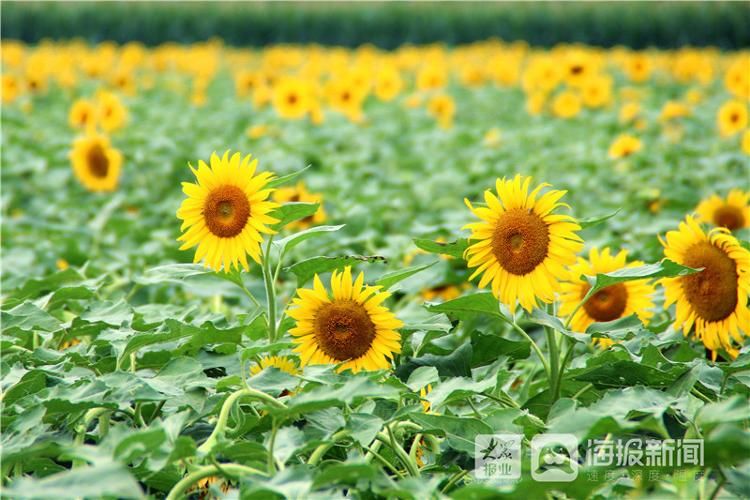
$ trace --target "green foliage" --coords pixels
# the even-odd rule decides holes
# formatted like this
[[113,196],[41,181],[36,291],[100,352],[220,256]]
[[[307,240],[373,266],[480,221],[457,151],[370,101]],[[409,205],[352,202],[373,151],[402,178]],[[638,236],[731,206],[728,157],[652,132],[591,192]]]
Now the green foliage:
[[6,2],[3,10],[2,37],[34,42],[47,38],[58,39],[83,38],[93,42],[108,40],[122,42],[137,40],[153,45],[169,41],[188,42],[203,41],[219,35],[229,44],[262,46],[274,43],[316,43],[347,46],[373,44],[385,48],[393,48],[405,43],[465,43],[496,37],[506,40],[524,40],[534,45],[549,46],[563,41],[603,46],[623,45],[638,48],[653,46],[669,48],[686,45],[737,48],[750,46],[750,7],[744,2],[631,2],[526,3],[522,2],[496,3],[337,3],[289,2],[285,3],[183,2],[128,2],[103,4],[99,2]]

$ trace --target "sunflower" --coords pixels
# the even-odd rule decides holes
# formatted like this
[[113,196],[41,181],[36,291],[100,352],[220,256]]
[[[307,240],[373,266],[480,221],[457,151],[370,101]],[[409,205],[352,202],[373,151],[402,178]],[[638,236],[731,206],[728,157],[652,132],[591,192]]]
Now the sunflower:
[[122,128],[127,119],[127,110],[117,96],[109,92],[102,91],[97,95],[98,115],[99,121],[103,129],[110,132]]
[[637,138],[628,134],[620,134],[611,145],[608,152],[609,157],[613,159],[625,158],[641,150],[642,146],[641,141]]
[[446,128],[450,128],[452,124],[456,106],[454,101],[448,94],[438,94],[431,98],[427,105],[429,113],[438,121],[441,127]]
[[326,214],[323,205],[323,200],[322,195],[308,192],[303,182],[300,181],[296,186],[292,187],[281,188],[275,191],[274,196],[275,201],[281,203],[296,202],[315,203],[319,203],[318,209],[314,215],[298,220],[288,226],[295,227],[302,229],[315,225],[323,223],[326,219]]
[[280,82],[273,89],[272,101],[277,113],[283,118],[292,119],[300,119],[310,112],[313,102],[312,92],[309,86],[304,81],[295,79],[288,79]]
[[193,262],[203,260],[206,266],[218,271],[223,267],[227,271],[240,264],[248,271],[247,253],[255,262],[260,263],[262,233],[274,234],[267,225],[279,222],[267,214],[280,206],[274,202],[266,201],[274,190],[265,187],[274,174],[266,171],[255,176],[258,160],[250,161],[251,154],[242,158],[239,152],[230,157],[228,150],[221,159],[216,153],[211,154],[210,167],[200,159],[198,169],[191,167],[198,183],[182,182],[183,190],[187,196],[177,212],[177,217],[183,220],[181,230],[185,232],[177,240],[185,243],[179,249],[184,250],[198,245]]
[[364,276],[361,272],[354,282],[350,267],[346,267],[342,273],[333,272],[331,278],[332,298],[328,294],[319,277],[315,275],[313,289],[297,289],[297,297],[291,302],[296,307],[288,311],[289,316],[296,320],[296,327],[289,330],[297,346],[295,350],[300,354],[302,367],[309,364],[341,364],[339,371],[349,369],[353,371],[387,369],[394,353],[401,353],[401,337],[397,330],[404,324],[381,303],[391,295],[387,292],[381,291],[380,287],[364,285]]
[[122,163],[122,156],[120,152],[111,146],[108,138],[98,134],[90,134],[79,138],[74,142],[70,157],[74,173],[81,183],[90,191],[113,191],[116,187],[119,179]]
[[250,370],[252,375],[255,375],[259,373],[264,369],[271,367],[274,367],[291,375],[298,375],[299,370],[294,362],[289,358],[285,356],[264,356],[259,362],[259,363],[252,366]]
[[402,90],[404,85],[403,81],[398,71],[395,67],[386,66],[379,71],[375,77],[374,90],[375,96],[380,100],[386,102],[393,100]]
[[439,298],[445,301],[453,300],[461,295],[461,290],[458,286],[450,284],[446,284],[435,287],[423,289],[420,294],[424,300],[429,301]]
[[691,114],[690,108],[685,104],[678,101],[667,101],[663,106],[660,112],[659,119],[662,121],[668,121],[688,116]]
[[722,136],[729,136],[733,135],[747,127],[748,123],[748,109],[746,104],[738,100],[730,100],[721,106],[717,114],[717,125]]
[[667,258],[680,264],[703,271],[677,278],[666,278],[661,281],[665,289],[665,308],[676,303],[675,328],[681,328],[686,336],[694,327],[695,334],[712,353],[714,360],[718,349],[722,348],[734,357],[737,351],[732,345],[732,339],[739,344],[742,340],[742,333],[750,334],[750,309],[747,304],[750,291],[750,253],[724,228],[716,228],[706,233],[691,215],[680,223],[678,230],[669,231],[662,243]]
[[738,189],[731,189],[725,200],[714,194],[700,203],[696,209],[698,221],[711,223],[719,227],[723,227],[731,231],[733,231],[750,226],[750,192],[744,192]]
[[[576,312],[571,321],[571,325],[574,331],[583,332],[593,323],[610,321],[636,314],[645,325],[652,316],[654,287],[646,280],[635,280],[605,287],[591,296],[583,306]],[[604,248],[600,251],[592,247],[588,260],[579,257],[577,263],[570,267],[570,279],[562,284],[560,300],[561,304],[559,314],[566,317],[570,315],[589,291],[590,285],[581,275],[593,276],[602,273],[608,273],[626,267],[636,267],[644,264],[640,261],[627,262],[627,251],[623,250],[613,256],[608,248]],[[600,345],[606,347],[612,343],[609,339],[598,339]]]
[[750,155],[750,129],[744,132],[741,139],[741,148],[743,152],[747,155]]
[[552,110],[555,115],[560,118],[571,118],[577,115],[580,111],[582,104],[581,100],[577,93],[567,90],[558,94],[554,99],[552,103]]
[[630,101],[622,105],[619,112],[619,119],[621,123],[628,123],[636,119],[641,112],[641,107],[639,103]]
[[465,200],[468,207],[481,221],[465,225],[472,233],[469,239],[477,241],[466,248],[465,257],[469,268],[477,268],[469,279],[482,275],[479,284],[480,289],[490,284],[494,295],[514,312],[517,301],[528,311],[535,307],[537,297],[547,304],[552,302],[560,280],[567,276],[564,266],[575,264],[577,252],[584,246],[581,238],[576,234],[581,228],[571,216],[553,213],[556,208],[567,205],[558,202],[567,192],[553,189],[540,196],[540,191],[548,185],[542,183],[529,193],[531,178],[518,175],[512,180],[498,179],[496,183],[497,196],[490,189],[483,192],[487,206],[474,208],[469,201]]
[[2,103],[9,103],[15,100],[21,92],[21,85],[18,79],[12,75],[6,74],[2,74]]
[[97,115],[97,110],[93,103],[85,99],[77,99],[71,108],[69,114],[69,123],[71,127],[88,130],[92,130],[96,123]]
[[585,80],[581,85],[581,92],[583,104],[590,108],[598,108],[606,105],[610,103],[612,99],[612,78],[602,75],[594,75]]

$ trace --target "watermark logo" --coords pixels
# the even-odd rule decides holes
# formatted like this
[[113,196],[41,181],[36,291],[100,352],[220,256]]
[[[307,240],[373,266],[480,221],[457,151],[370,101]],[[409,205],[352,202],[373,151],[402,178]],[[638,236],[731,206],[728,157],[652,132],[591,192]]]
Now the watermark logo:
[[587,443],[586,464],[590,466],[615,467],[664,467],[703,466],[704,454],[703,439],[650,439],[634,438],[626,440],[605,440],[589,439]]
[[534,437],[531,442],[531,472],[533,480],[541,482],[569,482],[575,480],[578,475],[579,464],[578,459],[578,441],[574,434],[541,434]]
[[475,474],[478,479],[518,480],[521,476],[521,443],[523,436],[519,434],[480,434],[475,437]]

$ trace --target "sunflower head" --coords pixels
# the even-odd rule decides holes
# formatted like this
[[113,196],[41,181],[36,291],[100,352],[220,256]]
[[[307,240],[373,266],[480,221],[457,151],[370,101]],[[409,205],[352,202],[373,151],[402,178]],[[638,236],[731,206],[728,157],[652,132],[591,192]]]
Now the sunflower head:
[[719,110],[717,116],[717,123],[721,136],[728,136],[733,135],[745,129],[748,125],[748,105],[740,100],[730,100],[723,105]]
[[97,114],[100,124],[104,130],[111,132],[122,128],[127,120],[127,110],[118,97],[114,93],[102,91],[98,93],[97,100],[98,110]]
[[291,375],[295,375],[299,374],[299,370],[293,360],[286,356],[264,356],[259,362],[251,367],[250,371],[253,376],[259,373],[264,369],[271,367],[274,367]]
[[272,100],[274,107],[279,115],[283,118],[292,119],[300,119],[309,113],[313,105],[313,91],[305,81],[294,79],[281,80],[274,88],[273,93]]
[[300,355],[302,367],[309,364],[340,364],[339,370],[351,369],[352,371],[388,369],[394,353],[401,353],[400,335],[397,330],[403,325],[382,303],[390,294],[375,286],[364,285],[364,276],[361,272],[354,281],[349,266],[341,273],[333,271],[331,278],[331,295],[324,287],[318,275],[314,276],[313,289],[297,289],[297,297],[291,302],[294,307],[287,312],[296,322],[296,326],[289,331],[297,345],[296,350]]
[[75,140],[70,156],[74,173],[80,182],[90,191],[113,191],[117,186],[122,164],[122,154],[110,145],[109,139],[105,136],[97,134],[90,134],[79,138]]
[[581,99],[577,93],[569,90],[565,90],[557,95],[552,102],[552,110],[555,115],[560,118],[571,118],[575,116],[580,112],[582,104]]
[[274,175],[266,171],[255,176],[258,160],[251,161],[251,154],[241,158],[240,152],[230,156],[228,150],[221,158],[213,152],[209,165],[200,160],[197,169],[191,167],[198,183],[183,182],[183,190],[187,197],[182,203],[176,216],[183,221],[181,229],[183,233],[178,240],[183,242],[181,250],[189,249],[197,245],[194,262],[203,260],[206,266],[218,271],[223,267],[227,271],[234,267],[248,269],[247,254],[256,262],[260,263],[262,235],[275,232],[267,226],[279,222],[268,214],[277,208],[278,204],[267,200],[274,190],[266,187]]
[[723,227],[731,231],[735,231],[746,227],[750,227],[750,192],[744,192],[738,189],[732,189],[728,194],[725,200],[714,194],[701,202],[696,209],[698,221],[710,223],[718,227]]
[[[583,332],[593,323],[612,321],[635,314],[646,324],[652,316],[654,287],[646,280],[634,280],[605,287],[592,295],[583,306],[575,313],[570,323],[574,331]],[[588,259],[579,257],[577,263],[570,267],[568,280],[562,283],[560,301],[560,316],[570,316],[590,289],[590,284],[581,276],[585,275],[592,276],[603,273],[608,273],[626,267],[636,267],[644,264],[640,261],[627,262],[627,251],[623,250],[613,256],[608,248],[599,249],[591,248]],[[600,345],[606,347],[612,343],[609,339],[598,339]]]
[[683,277],[662,279],[665,290],[665,308],[676,302],[675,328],[681,328],[686,335],[693,329],[698,339],[716,355],[716,351],[722,348],[732,355],[737,354],[732,342],[741,343],[743,334],[750,334],[750,310],[748,306],[748,294],[750,290],[750,253],[724,228],[716,228],[706,233],[692,216],[688,216],[685,221],[680,223],[678,230],[668,232],[663,242],[665,256],[675,262],[701,271]]
[[97,111],[95,105],[87,99],[80,99],[75,101],[70,110],[69,117],[69,123],[71,127],[88,130],[92,130],[96,123],[97,119]]
[[584,246],[581,239],[576,233],[581,228],[571,216],[554,213],[556,208],[566,205],[559,203],[566,191],[552,190],[539,194],[548,184],[542,184],[529,191],[531,178],[518,175],[512,180],[498,179],[496,183],[496,194],[489,190],[484,192],[485,207],[475,207],[466,199],[467,206],[481,220],[464,226],[472,231],[470,242],[465,254],[469,268],[476,268],[470,280],[480,275],[479,287],[491,286],[493,294],[514,312],[517,301],[529,312],[534,307],[538,298],[547,303],[552,302],[560,280],[567,276],[564,267],[575,263],[577,252]]

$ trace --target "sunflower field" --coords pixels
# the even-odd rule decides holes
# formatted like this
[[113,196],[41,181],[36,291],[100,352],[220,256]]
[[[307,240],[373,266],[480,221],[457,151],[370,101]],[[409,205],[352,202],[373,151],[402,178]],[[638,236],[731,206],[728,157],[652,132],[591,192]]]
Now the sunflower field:
[[561,44],[550,48],[492,40],[463,45],[407,45],[393,50],[296,45],[238,48],[216,40],[191,44],[167,44],[2,41],[2,465],[3,498],[396,498],[407,499],[450,498],[749,498],[750,487],[750,52],[704,48],[636,50]]

